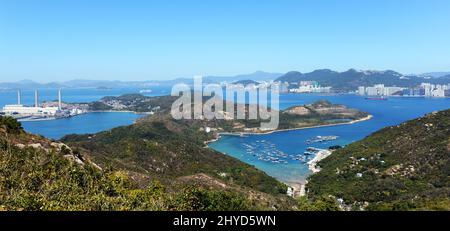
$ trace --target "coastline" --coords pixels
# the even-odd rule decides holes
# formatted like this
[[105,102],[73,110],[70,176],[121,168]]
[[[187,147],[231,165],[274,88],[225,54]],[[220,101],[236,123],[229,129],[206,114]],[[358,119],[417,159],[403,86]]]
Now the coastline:
[[[206,145],[205,148],[210,148],[207,144],[219,141],[222,135],[232,136],[255,135],[265,135],[272,134],[276,132],[281,132],[297,130],[310,129],[324,127],[336,126],[343,125],[348,125],[369,120],[373,118],[373,115],[369,115],[360,119],[354,120],[347,122],[331,124],[320,125],[288,129],[283,129],[266,132],[261,133],[243,132],[227,132],[217,133],[217,138],[205,141],[204,144]],[[308,162],[308,168],[311,172],[312,175],[320,171],[320,167],[316,166],[319,162],[329,156],[334,152],[324,149],[319,151],[313,159]],[[303,180],[298,182],[288,182],[280,181],[292,188],[293,192],[293,198],[304,196],[306,195],[306,188],[307,180]],[[229,155],[225,153],[221,154]]]
[[151,112],[140,112],[124,110],[121,111],[117,110],[97,110],[95,111],[89,111],[86,113],[131,113],[141,115],[151,115]]
[[307,162],[309,170],[314,174],[320,172],[321,169],[317,165],[320,161],[326,158],[332,154],[333,152],[329,150],[323,149],[319,151],[313,159],[308,162]]
[[65,119],[82,115],[87,114],[87,112],[79,114],[70,116],[54,117],[48,117],[38,118],[34,118],[16,119],[20,122],[32,122],[47,121],[56,120]]
[[279,132],[292,131],[299,130],[316,128],[325,127],[335,126],[344,125],[348,125],[365,121],[369,120],[373,118],[373,115],[369,115],[365,117],[360,119],[354,120],[347,122],[338,123],[326,124],[310,126],[295,128],[283,129],[279,129],[271,131],[263,132],[218,132],[219,136],[222,135],[236,136],[247,135],[266,135],[275,133]]
[[118,111],[110,110],[107,110],[103,111],[89,111],[81,113],[76,115],[59,117],[53,117],[39,118],[35,118],[29,119],[31,118],[18,119],[19,122],[30,122],[49,121],[54,120],[67,119],[73,117],[75,117],[92,113],[132,113],[138,115],[151,115],[151,113],[149,112],[144,112],[124,111]]
[[[308,168],[311,172],[311,174],[315,174],[319,172],[320,172],[321,169],[317,165],[320,161],[326,158],[331,155],[333,151],[322,149],[316,155],[313,159],[308,162],[307,161],[308,167]],[[298,182],[288,182],[280,181],[292,188],[293,192],[293,197],[295,198],[299,197],[306,196],[306,186],[308,182],[307,180],[301,180]]]

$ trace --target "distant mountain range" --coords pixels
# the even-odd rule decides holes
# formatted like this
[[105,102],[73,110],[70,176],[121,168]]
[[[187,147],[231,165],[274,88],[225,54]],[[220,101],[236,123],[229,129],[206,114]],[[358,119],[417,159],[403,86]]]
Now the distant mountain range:
[[[8,82],[0,83],[0,89],[32,89],[55,88],[119,88],[128,87],[145,88],[153,86],[168,85],[179,83],[193,84],[193,77],[185,78],[179,78],[171,80],[159,80],[137,81],[119,81],[97,80],[78,79],[62,82],[40,83],[30,80],[23,80],[15,82]],[[245,80],[266,81],[273,80],[284,74],[282,73],[271,73],[260,71],[252,73],[233,76],[207,76],[203,77],[203,83],[218,83],[226,81],[230,83],[233,82]]]
[[317,81],[324,86],[331,86],[336,91],[344,91],[355,90],[359,86],[371,86],[375,84],[384,84],[388,86],[411,87],[417,86],[421,83],[426,82],[437,84],[446,84],[450,83],[450,75],[437,78],[425,77],[413,75],[405,75],[391,70],[383,71],[360,71],[353,69],[343,72],[338,72],[327,69],[322,69],[307,73],[302,73],[295,71],[289,72],[275,80],[279,81],[293,83],[297,83],[301,81]]
[[[203,83],[216,83],[225,82],[231,83],[239,81],[246,81],[250,80],[255,81],[269,81],[274,80],[283,75],[283,73],[272,73],[260,71],[256,71],[256,72],[248,74],[244,74],[233,76],[207,76],[203,77]],[[172,80],[164,81],[160,81],[163,83],[178,83],[182,82],[188,84],[194,83],[193,82],[192,76],[188,78],[180,78]]]
[[[215,83],[226,82],[230,83],[242,81],[268,81],[273,80],[291,83],[297,83],[301,81],[317,81],[324,86],[331,86],[334,91],[349,91],[357,89],[358,86],[370,86],[376,84],[384,84],[388,86],[413,87],[418,85],[423,82],[428,82],[436,84],[450,84],[450,72],[433,72],[417,75],[405,75],[391,70],[381,71],[361,71],[353,69],[343,72],[339,72],[327,69],[321,69],[307,73],[303,73],[296,71],[292,71],[285,74],[259,71],[249,74],[245,74],[233,76],[207,76],[203,78],[203,83]],[[193,78],[178,78],[171,80],[128,81],[89,80],[79,79],[62,82],[39,83],[31,80],[23,80],[16,82],[12,82],[0,83],[0,89],[31,89],[54,88],[126,88],[134,87],[137,88],[148,88],[154,86],[170,86],[179,83],[193,84]]]
[[431,72],[427,73],[424,73],[418,76],[425,77],[438,78],[450,75],[450,72]]

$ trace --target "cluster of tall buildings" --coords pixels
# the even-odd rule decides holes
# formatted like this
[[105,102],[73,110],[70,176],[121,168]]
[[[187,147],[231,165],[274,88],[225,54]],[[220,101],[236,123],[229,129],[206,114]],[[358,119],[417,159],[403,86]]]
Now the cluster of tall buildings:
[[446,85],[438,85],[427,83],[422,83],[420,86],[420,88],[424,90],[424,95],[428,97],[445,97],[446,95],[446,91],[449,91],[450,89],[450,84]]
[[290,92],[297,93],[327,93],[331,92],[331,87],[323,87],[316,81],[300,81],[298,85],[298,88],[294,88],[290,89]]
[[358,89],[358,93],[361,95],[376,96],[385,96],[400,95],[404,88],[398,87],[387,87],[383,84],[376,84],[375,86],[369,87],[360,86]]
[[427,83],[422,83],[421,85],[415,88],[411,88],[397,87],[395,86],[391,87],[387,87],[383,84],[377,84],[373,86],[369,87],[360,86],[358,89],[358,95],[377,96],[414,96],[437,97],[443,97],[450,96],[449,94],[450,88],[450,84],[446,85],[439,85]]

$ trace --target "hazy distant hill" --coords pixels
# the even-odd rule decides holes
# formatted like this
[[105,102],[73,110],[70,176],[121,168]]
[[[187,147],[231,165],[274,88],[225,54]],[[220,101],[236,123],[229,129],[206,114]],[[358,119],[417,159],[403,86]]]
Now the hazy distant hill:
[[319,163],[322,170],[318,173],[310,177],[308,185],[309,195],[312,198],[331,195],[343,199],[345,204],[351,205],[355,208],[362,207],[371,210],[450,210],[450,110],[429,114],[421,118],[409,121],[397,126],[389,127],[381,130],[360,141],[350,144],[345,148],[337,151]]
[[[23,80],[15,82],[8,82],[0,83],[0,88],[7,89],[31,89],[54,88],[96,88],[100,87],[109,88],[128,88],[132,87],[141,88],[164,85],[173,85],[179,83],[193,84],[193,77],[187,78],[179,78],[171,80],[157,80],[135,81],[100,80],[78,79],[70,80],[70,81],[46,83],[40,83],[30,80]],[[207,76],[203,77],[203,83],[219,83],[225,81],[229,83],[242,80],[264,81],[273,80],[284,74],[280,73],[271,73],[260,71],[252,73],[233,76]]]
[[[232,83],[238,81],[246,80],[261,81],[267,81],[274,80],[283,75],[282,73],[272,73],[260,71],[256,71],[256,72],[249,74],[245,74],[233,76],[204,76],[203,78],[203,82],[206,83],[218,83],[225,82]],[[174,80],[162,81],[162,83],[178,83],[182,82],[188,84],[192,84],[193,82],[192,76],[191,78],[179,78]]]
[[271,73],[260,71],[259,71],[249,74],[245,74],[233,76],[225,76],[221,77],[217,76],[209,76],[205,77],[206,81],[217,82],[227,81],[228,82],[245,80],[262,81],[267,81],[274,80],[283,75],[283,73]]
[[5,89],[35,89],[37,88],[41,89],[46,88],[58,88],[65,87],[65,85],[58,83],[54,82],[48,83],[41,83],[35,82],[31,80],[20,80],[22,81],[12,82],[8,82],[0,83],[0,88]]
[[308,73],[302,73],[294,71],[286,73],[286,74],[278,78],[277,81],[280,81],[292,83],[297,83],[300,81],[317,81],[324,86],[331,86],[334,90],[343,91],[355,90],[359,86],[370,86],[376,84],[384,84],[388,86],[413,87],[418,85],[423,82],[427,82],[443,84],[450,83],[450,78],[443,77],[435,79],[419,77],[420,76],[407,76],[391,70],[383,71],[358,71],[353,69],[343,72],[338,72],[327,69],[321,69],[323,70],[318,70]]
[[[207,76],[203,77],[203,83],[217,83],[226,82],[230,83],[247,80],[256,81],[267,81],[274,80],[292,83],[297,83],[300,81],[317,81],[324,86],[330,86],[337,91],[346,91],[353,90],[362,85],[367,86],[381,83],[389,86],[414,87],[423,82],[428,82],[438,84],[446,84],[450,83],[450,75],[442,76],[445,72],[426,75],[405,75],[391,70],[383,71],[358,71],[353,69],[343,72],[338,72],[327,69],[323,69],[305,73],[293,71],[284,74],[259,71],[249,74],[245,74],[233,76]],[[171,80],[126,81],[91,80],[79,79],[62,82],[42,83],[35,82],[31,80],[25,80],[14,82],[0,83],[0,89],[25,89],[48,88],[77,88],[81,87],[86,88],[96,88],[100,87],[105,88],[147,88],[155,86],[171,86],[178,83],[193,84],[193,77],[187,78],[179,78]],[[440,76],[436,79],[434,76]]]
[[450,75],[450,72],[428,72],[430,73],[425,73],[418,75],[421,77],[427,77],[438,78],[443,77],[449,75]]
[[260,84],[259,83],[253,80],[240,80],[233,83],[234,84],[241,84],[245,86],[248,85],[252,84],[256,85]]

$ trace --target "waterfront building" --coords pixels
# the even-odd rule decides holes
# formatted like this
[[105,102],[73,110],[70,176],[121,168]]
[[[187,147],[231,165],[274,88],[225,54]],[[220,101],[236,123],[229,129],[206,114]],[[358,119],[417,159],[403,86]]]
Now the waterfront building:
[[362,96],[366,95],[366,90],[364,86],[360,86],[359,88],[358,86],[358,94]]
[[450,84],[446,85],[442,85],[427,83],[423,83],[417,87],[407,88],[398,87],[394,86],[390,87],[387,87],[382,84],[378,84],[371,87],[366,87],[362,86],[358,87],[358,95],[381,96],[390,96],[394,95],[413,96],[437,97],[444,97],[449,96],[450,90]]
[[366,90],[366,94],[370,96],[380,96],[384,95],[384,84],[378,84],[371,87],[367,87]]
[[323,87],[316,81],[302,81],[298,83],[299,87],[297,88],[291,89],[290,92],[297,93],[327,93],[331,92],[331,87]]
[[399,87],[385,87],[384,90],[384,94],[385,96],[389,96],[398,94],[398,93],[403,91],[403,88]]
[[[17,98],[17,104],[13,104],[7,105],[4,106],[2,112],[4,114],[10,115],[27,116],[55,116],[58,112],[62,111],[60,107],[43,107],[39,106],[39,94],[37,90],[35,92],[35,99],[34,106],[26,106],[21,104],[21,93],[22,92],[18,91]],[[61,105],[61,94],[59,91],[59,105]]]
[[358,89],[358,91],[359,95],[378,96],[390,96],[402,93],[404,88],[398,87],[392,86],[394,87],[387,87],[383,84],[376,84],[375,86],[369,87],[360,86]]
[[447,85],[436,85],[428,83],[423,83],[419,86],[424,90],[424,96],[429,97],[444,97],[446,96],[445,92],[447,91],[445,90],[449,90],[449,86]]
[[5,105],[3,108],[3,112],[6,114],[11,114],[30,115],[56,115],[59,110],[58,107],[30,107],[22,105]]
[[272,85],[280,87],[279,88],[279,92],[281,93],[285,93],[289,92],[289,83],[287,82],[273,82]]

